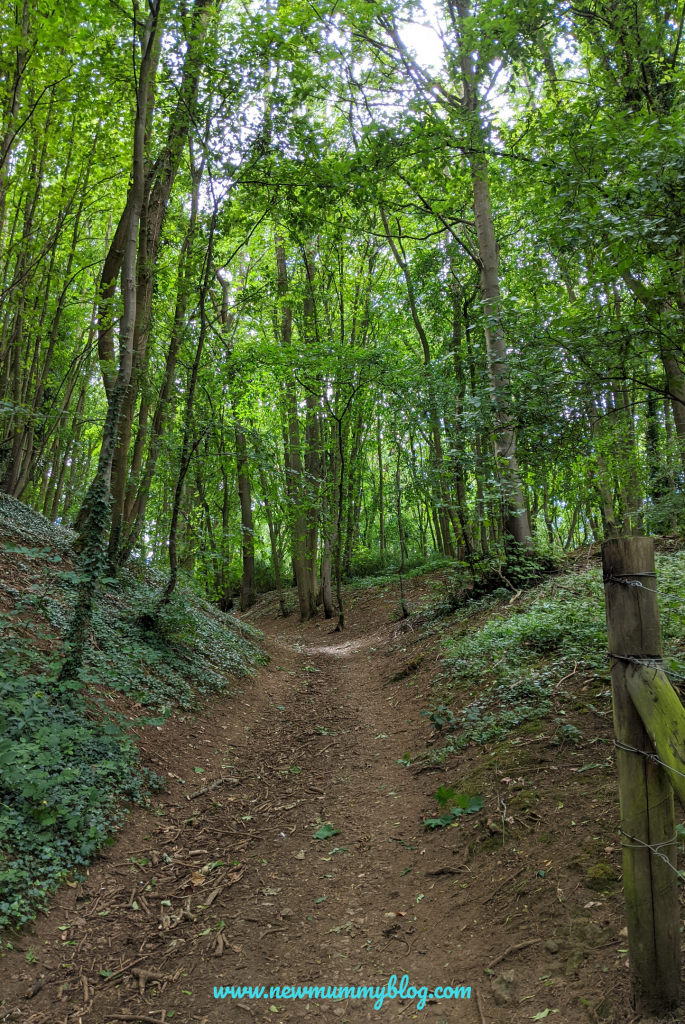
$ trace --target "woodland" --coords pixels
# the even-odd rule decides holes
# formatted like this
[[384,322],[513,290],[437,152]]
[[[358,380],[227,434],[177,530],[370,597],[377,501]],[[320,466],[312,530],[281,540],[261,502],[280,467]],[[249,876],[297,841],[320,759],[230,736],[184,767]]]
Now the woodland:
[[98,581],[138,564],[164,572],[163,607],[182,578],[223,610],[250,608],[258,591],[277,590],[282,614],[323,615],[345,628],[342,581],[446,560],[474,579],[520,552],[552,554],[616,535],[675,534],[685,526],[684,195],[682,9],[646,3],[483,0],[479,3],[283,2],[19,0],[3,5],[0,58],[0,476],[2,491],[77,533],[82,572],[63,679],[78,672]]
[[[474,986],[469,1021],[638,1022],[634,1010],[674,1013],[680,999],[682,917],[675,857],[684,840],[667,778],[683,801],[685,713],[662,668],[685,680],[685,42],[685,4],[621,0],[5,0],[0,18],[0,1014],[44,1024],[67,1020],[226,1020],[215,994],[221,957],[249,980],[283,968],[281,981],[361,979],[361,967]],[[262,1004],[263,1019],[289,1007]]]

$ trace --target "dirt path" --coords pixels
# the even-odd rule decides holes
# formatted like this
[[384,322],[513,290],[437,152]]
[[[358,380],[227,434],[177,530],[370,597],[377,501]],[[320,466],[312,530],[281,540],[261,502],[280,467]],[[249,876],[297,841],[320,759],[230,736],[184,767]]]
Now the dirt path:
[[[133,814],[117,844],[92,864],[86,883],[64,890],[0,963],[2,1012],[33,1024],[106,1020],[200,1022],[306,1018],[346,1022],[395,1018],[487,1024],[529,1020],[548,1009],[555,1024],[589,1020],[582,998],[598,1006],[605,997],[616,1019],[627,1019],[627,972],[618,952],[621,920],[609,901],[594,898],[560,862],[570,854],[535,838],[545,812],[545,796],[531,818],[513,826],[505,841],[487,828],[496,811],[494,772],[483,748],[465,752],[448,772],[406,770],[397,760],[424,747],[430,731],[418,712],[428,705],[428,682],[437,668],[435,639],[391,620],[397,594],[361,591],[350,606],[350,629],[335,635],[329,623],[275,619],[271,607],[250,619],[266,632],[271,665],[243,684],[234,699],[217,700],[206,715],[140,733],[147,765],[166,774],[170,791]],[[392,974],[417,987],[468,986],[471,999],[429,1001],[420,1012],[412,999],[386,1001],[380,1010],[369,1000],[260,998],[214,999],[214,986],[381,986]],[[431,795],[442,782],[457,784],[479,779],[486,806],[481,814],[429,833],[421,821],[437,809]],[[559,785],[577,785],[557,774],[548,813],[559,801]],[[426,595],[418,582],[408,593],[415,607]],[[512,946],[516,947],[487,975],[484,969]],[[36,980],[42,987],[29,1002],[24,997]],[[206,793],[197,792],[219,779],[227,780]],[[598,830],[596,799],[590,830]]]

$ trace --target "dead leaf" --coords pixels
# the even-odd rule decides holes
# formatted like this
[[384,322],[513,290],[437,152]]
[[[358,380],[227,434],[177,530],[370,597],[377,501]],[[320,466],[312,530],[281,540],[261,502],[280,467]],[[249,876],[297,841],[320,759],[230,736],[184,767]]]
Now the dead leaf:
[[199,886],[203,885],[207,881],[207,877],[199,872],[195,870],[192,874],[191,878],[193,886]]

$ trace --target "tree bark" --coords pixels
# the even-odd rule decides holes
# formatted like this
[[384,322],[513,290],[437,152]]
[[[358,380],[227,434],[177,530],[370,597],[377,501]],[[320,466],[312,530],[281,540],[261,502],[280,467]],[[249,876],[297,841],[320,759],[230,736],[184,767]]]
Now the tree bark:
[[531,546],[532,539],[521,485],[516,450],[516,432],[511,407],[511,395],[508,358],[505,338],[501,320],[498,252],[491,206],[487,162],[483,159],[471,161],[474,212],[481,264],[481,293],[485,323],[485,335],[488,354],[488,367],[495,424],[495,451],[507,509],[505,526],[507,533],[522,545]]
[[168,545],[170,571],[169,578],[160,603],[160,608],[168,605],[176,587],[178,576],[178,526],[181,503],[185,481],[193,456],[206,433],[206,429],[192,442],[194,403],[198,377],[207,330],[206,302],[213,270],[213,245],[217,214],[216,207],[211,218],[203,279],[200,285],[199,310],[200,316],[200,329],[193,363],[187,388],[184,415],[182,449],[178,477],[174,491]]
[[251,492],[251,482],[249,478],[246,438],[242,429],[237,422],[235,429],[237,481],[241,512],[242,561],[243,569],[242,573],[240,599],[240,610],[244,612],[256,602],[255,579],[254,532]]
[[[109,558],[113,569],[120,563],[119,550],[122,531],[130,530],[132,523],[125,520],[125,505],[133,509],[136,482],[133,465],[130,481],[127,472],[128,458],[141,374],[146,363],[152,316],[152,303],[158,250],[167,208],[194,115],[201,71],[204,59],[203,48],[208,13],[215,0],[195,0],[190,31],[176,107],[170,119],[165,143],[155,161],[147,170],[138,244],[136,321],[134,332],[132,373],[123,404],[112,478],[112,524],[109,546]],[[147,133],[146,142],[149,146],[152,113],[154,105],[154,76],[158,54],[157,48],[151,71],[147,100]]]
[[122,270],[123,313],[120,328],[120,353],[119,372],[109,395],[98,466],[86,500],[87,512],[81,535],[81,560],[83,572],[74,613],[67,636],[68,652],[60,672],[61,680],[76,678],[82,664],[87,633],[91,622],[95,589],[102,566],[104,537],[109,518],[109,497],[112,465],[121,409],[131,374],[133,350],[133,336],[136,313],[136,258],[139,222],[144,196],[144,152],[147,108],[146,99],[156,38],[161,0],[150,4],[150,12],[141,33],[141,56],[138,81],[133,139],[132,182],[129,193],[127,229]]
[[281,565],[271,505],[264,469],[260,466],[259,471],[262,493],[269,532],[270,543],[276,586],[282,618],[288,617],[288,612],[282,582]]
[[[287,439],[286,448],[286,471],[289,482],[288,491],[293,506],[292,529],[292,552],[301,621],[306,621],[316,615],[316,589],[312,590],[312,573],[308,548],[307,499],[305,487],[297,397],[294,384],[288,379],[286,390]],[[292,343],[292,308],[286,300],[289,286],[286,259],[282,239],[277,235],[276,243],[277,279],[278,293],[281,303],[280,342],[286,350]]]

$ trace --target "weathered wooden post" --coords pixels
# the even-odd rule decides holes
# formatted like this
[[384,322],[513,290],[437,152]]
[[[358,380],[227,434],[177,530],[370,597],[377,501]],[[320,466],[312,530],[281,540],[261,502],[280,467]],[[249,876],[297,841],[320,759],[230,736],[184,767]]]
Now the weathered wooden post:
[[[677,891],[675,825],[673,794],[666,770],[643,755],[619,748],[616,752],[619,785],[621,841],[623,848],[623,876],[628,927],[629,962],[636,1008],[640,1013],[663,1014],[680,1004],[680,941]],[[644,537],[610,539],[602,545],[602,552],[609,654],[613,655],[611,666],[614,728],[617,744],[649,753],[654,750],[641,718],[629,694],[625,673],[636,661],[660,663],[662,653],[652,539]],[[646,847],[656,848],[670,860],[672,867]]]

